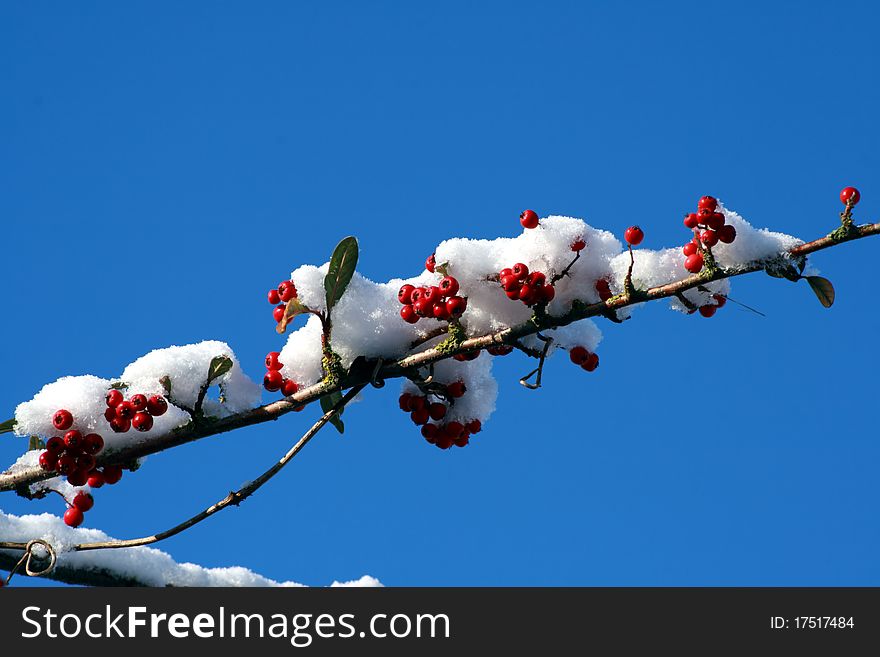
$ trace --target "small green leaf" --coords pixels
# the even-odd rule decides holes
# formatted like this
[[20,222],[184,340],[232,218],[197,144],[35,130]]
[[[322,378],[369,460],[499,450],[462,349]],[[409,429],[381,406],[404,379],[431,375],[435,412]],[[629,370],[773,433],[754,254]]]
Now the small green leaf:
[[797,282],[802,277],[795,267],[787,262],[774,262],[766,266],[765,270],[768,275],[778,278],[784,278],[793,282]]
[[351,280],[357,264],[358,256],[358,244],[356,238],[349,236],[340,241],[336,247],[331,257],[327,273],[324,280],[327,310],[328,314],[332,308],[340,299]]
[[159,381],[163,388],[165,392],[165,397],[170,397],[172,392],[172,383],[170,378],[168,375],[164,375]]
[[28,451],[37,450],[41,450],[45,448],[45,442],[38,436],[30,436],[29,440],[29,444]]
[[835,297],[835,291],[833,285],[828,279],[818,276],[807,276],[806,278],[816,296],[824,307],[829,308],[833,305]]
[[[335,405],[341,401],[342,397],[341,393],[337,392],[320,398],[321,409],[326,413],[330,411]],[[340,410],[339,412],[332,416],[329,421],[337,430],[340,434],[344,434],[344,425],[341,419],[342,411]]]
[[14,418],[0,423],[0,434],[7,433],[14,431],[15,425],[16,423]]
[[213,358],[209,366],[207,382],[209,385],[215,380],[230,371],[233,365],[232,359],[227,356],[218,356]]
[[117,390],[126,389],[128,388],[128,384],[124,382],[120,381],[118,381],[113,383],[112,382],[108,389]]

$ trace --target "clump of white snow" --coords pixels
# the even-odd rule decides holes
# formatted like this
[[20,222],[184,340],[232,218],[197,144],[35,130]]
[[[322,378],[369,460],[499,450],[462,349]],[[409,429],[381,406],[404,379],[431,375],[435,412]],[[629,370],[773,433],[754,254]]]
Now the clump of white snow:
[[[49,514],[16,516],[0,511],[0,534],[4,541],[24,543],[40,537],[54,547],[58,558],[58,565],[85,570],[97,570],[122,578],[131,578],[146,586],[218,586],[257,587],[276,586],[295,587],[304,585],[294,582],[279,582],[269,579],[242,567],[207,568],[191,563],[177,563],[165,552],[155,548],[141,547],[75,552],[69,551],[73,546],[82,543],[110,541],[114,539],[98,529],[70,528],[59,518]],[[366,575],[357,580],[346,582],[333,582],[332,586],[382,586],[377,579]]]

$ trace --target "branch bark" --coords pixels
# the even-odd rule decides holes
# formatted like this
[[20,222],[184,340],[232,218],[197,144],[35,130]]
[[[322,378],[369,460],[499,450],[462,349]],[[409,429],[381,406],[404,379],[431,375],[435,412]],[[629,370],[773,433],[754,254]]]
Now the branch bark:
[[[712,275],[698,274],[661,286],[651,288],[636,295],[622,294],[600,303],[577,305],[564,315],[535,317],[530,322],[489,334],[464,340],[455,350],[440,351],[430,348],[381,367],[379,379],[402,378],[413,370],[448,358],[456,354],[501,344],[515,344],[517,340],[544,330],[561,327],[586,318],[609,315],[617,310],[640,303],[671,297],[709,282],[738,276],[762,270],[768,264],[765,260],[731,270],[719,270]],[[98,465],[126,462],[184,444],[244,427],[275,420],[292,411],[330,394],[356,386],[369,384],[372,377],[372,368],[361,369],[352,372],[336,386],[320,383],[302,389],[291,397],[225,418],[191,423],[166,435],[155,437],[143,443],[99,454]],[[807,255],[848,242],[880,234],[880,222],[856,227],[843,237],[834,238],[827,236],[796,246],[787,254],[794,257]],[[57,475],[34,467],[0,474],[0,491],[24,490],[31,484]]]

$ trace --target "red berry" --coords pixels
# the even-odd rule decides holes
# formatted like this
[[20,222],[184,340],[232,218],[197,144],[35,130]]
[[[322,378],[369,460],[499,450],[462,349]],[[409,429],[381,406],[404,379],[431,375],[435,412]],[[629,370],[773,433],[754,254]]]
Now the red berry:
[[453,318],[460,318],[466,310],[467,306],[467,301],[464,297],[454,296],[446,300],[446,308],[449,314]]
[[707,318],[711,317],[715,314],[717,310],[717,306],[713,305],[705,305],[698,308],[699,312],[702,316]]
[[412,305],[408,304],[401,307],[400,316],[408,323],[413,324],[418,322],[419,318]]
[[454,444],[458,447],[466,447],[469,443],[469,434],[465,432],[459,438],[455,439]]
[[534,211],[530,210],[526,210],[521,213],[520,218],[520,222],[523,227],[527,229],[533,229],[537,227],[539,223],[539,217]]
[[684,245],[682,251],[685,256],[690,256],[696,253],[698,250],[698,246],[691,241]]
[[414,424],[418,425],[422,425],[428,422],[429,417],[429,413],[427,409],[421,408],[412,412],[410,417]]
[[725,224],[718,229],[717,233],[719,241],[726,244],[732,243],[736,237],[736,230],[734,226],[729,224]]
[[89,511],[94,505],[94,497],[89,493],[80,491],[73,499],[73,506],[84,513]]
[[112,430],[116,433],[124,433],[128,431],[131,427],[131,420],[115,417],[110,421],[110,426]]
[[631,245],[635,246],[639,244],[643,241],[644,234],[641,228],[637,226],[632,226],[627,228],[624,234],[625,240]]
[[433,317],[439,320],[444,321],[449,319],[450,315],[446,305],[445,301],[441,300],[433,305],[432,313]]
[[86,485],[88,478],[88,471],[77,467],[67,475],[67,481],[71,486],[75,486],[77,487]]
[[96,455],[104,448],[104,441],[101,435],[92,433],[85,436],[83,440],[83,451],[87,454]]
[[437,302],[440,301],[443,296],[442,292],[438,286],[427,286],[421,298],[432,305]]
[[77,459],[76,469],[80,471],[87,475],[95,466],[96,460],[94,456],[90,454],[81,454]]
[[444,428],[438,432],[435,441],[436,447],[443,449],[449,449],[454,443],[454,438],[447,433]]
[[415,287],[409,284],[404,284],[399,290],[398,295],[398,299],[401,304],[408,304],[412,301],[411,297]]
[[280,372],[276,370],[270,370],[264,375],[263,384],[265,389],[270,392],[278,391],[282,386],[284,378]]
[[470,352],[457,354],[453,356],[454,360],[461,362],[472,361],[479,357],[482,351],[480,350]]
[[472,419],[466,426],[466,431],[471,434],[480,433],[482,426],[480,419]]
[[168,404],[164,397],[160,395],[153,395],[148,399],[147,410],[152,416],[157,417],[162,415],[168,410]]
[[285,303],[291,300],[297,296],[297,291],[293,282],[288,280],[279,284],[278,289],[280,300]]
[[489,347],[485,350],[491,355],[496,356],[504,356],[509,354],[513,351],[513,347],[509,345],[496,345],[498,346]]
[[595,285],[597,291],[601,300],[606,301],[612,297],[613,295],[611,291],[609,282],[605,279],[598,279]]
[[434,273],[436,264],[435,258],[435,254],[431,254],[426,260],[425,265],[426,270],[430,272],[430,273]]
[[532,305],[536,300],[536,288],[528,284],[523,284],[519,291],[519,299],[527,305]]
[[116,409],[112,407],[108,407],[104,413],[104,417],[108,422],[112,422],[112,420],[116,418]]
[[707,217],[706,221],[706,225],[711,229],[716,231],[725,225],[725,217],[722,213],[716,212]]
[[412,306],[415,311],[419,316],[426,317],[433,316],[433,303],[423,296],[413,303]]
[[110,408],[114,408],[123,401],[124,397],[120,391],[115,389],[110,389],[106,394],[105,400],[108,407]]
[[583,239],[579,239],[572,243],[570,247],[573,252],[578,252],[584,249],[586,245],[585,241]]
[[62,475],[66,475],[74,471],[76,467],[76,461],[75,457],[69,454],[65,454],[60,457],[55,465],[55,469]]
[[129,401],[133,407],[135,411],[142,411],[146,409],[147,405],[147,399],[145,395],[141,394],[135,394],[130,397]]
[[520,280],[525,280],[529,273],[529,269],[525,264],[521,263],[515,263],[511,269],[511,273],[515,276]]
[[94,489],[99,488],[103,486],[105,482],[104,476],[102,472],[98,470],[93,470],[89,473],[89,477],[87,483],[90,487]]
[[267,354],[265,358],[265,365],[268,370],[272,371],[276,370],[280,370],[284,365],[278,360],[280,356],[280,352],[273,351]]
[[726,304],[727,300],[726,296],[720,294],[716,294],[712,297],[716,304],[717,308],[722,308]]
[[589,353],[587,349],[581,346],[576,346],[569,350],[569,355],[570,359],[574,364],[579,365],[583,364],[586,360],[589,355]]
[[446,390],[450,397],[455,398],[459,398],[463,396],[466,392],[466,388],[465,384],[461,381],[457,381],[450,384],[448,384]]
[[61,431],[69,429],[73,423],[73,416],[69,411],[62,409],[56,412],[53,416],[53,425],[56,429]]
[[75,507],[71,506],[65,512],[63,516],[63,520],[65,524],[73,528],[75,528],[82,524],[84,516],[81,510]]
[[73,451],[79,450],[83,439],[81,432],[76,430],[71,430],[64,434],[64,444],[67,449]]
[[506,296],[511,300],[518,300],[520,297],[520,291],[519,287],[505,292]]
[[153,426],[153,417],[144,412],[137,412],[132,420],[132,427],[136,430],[142,432],[149,431]]
[[850,203],[852,207],[859,202],[860,198],[860,194],[858,190],[854,187],[846,187],[840,191],[840,198],[841,202],[845,204]]
[[499,278],[502,279],[506,276],[510,276],[514,274],[511,268],[503,268],[499,273]]
[[587,371],[590,372],[594,371],[599,365],[599,359],[598,355],[594,353],[590,353],[585,360],[581,365],[582,368]]
[[544,285],[539,288],[539,297],[540,301],[544,303],[548,303],[555,298],[555,288],[550,285]]
[[690,213],[685,216],[684,220],[684,224],[687,228],[692,229],[696,228],[700,222],[699,216],[695,213]]
[[708,247],[715,246],[718,242],[718,237],[717,233],[713,230],[705,230],[700,234],[700,238],[704,245]]
[[135,415],[135,410],[132,404],[128,401],[123,401],[116,407],[115,412],[117,418],[122,419],[130,419]]
[[57,463],[57,459],[55,455],[48,451],[44,451],[38,456],[38,461],[40,468],[47,471],[51,471],[55,469]]
[[504,291],[518,290],[521,284],[520,279],[512,274],[510,275],[501,277],[500,281],[502,289],[506,290]]
[[298,385],[294,380],[286,379],[282,385],[281,391],[284,396],[290,396],[296,393],[299,389]]
[[697,206],[700,211],[704,210],[710,212],[715,212],[717,205],[717,201],[714,197],[708,196],[704,196],[699,199]]
[[109,485],[112,485],[118,482],[122,477],[123,472],[121,467],[117,466],[104,466],[102,475],[103,473],[104,482]]
[[686,270],[694,274],[698,273],[702,270],[703,266],[703,258],[700,253],[696,253],[687,257],[684,265]]
[[423,297],[426,287],[416,287],[411,293],[410,297],[413,304]]
[[448,435],[454,439],[458,438],[464,430],[464,426],[460,422],[454,421],[447,424],[445,428]]
[[457,294],[459,290],[459,283],[453,276],[445,276],[440,282],[438,286],[444,296],[453,296]]
[[402,393],[399,398],[399,409],[405,412],[410,412],[409,404],[412,397],[411,393]]
[[270,304],[275,305],[279,304],[281,302],[281,298],[279,293],[277,289],[269,290],[267,297]]
[[63,451],[64,447],[64,442],[62,437],[55,436],[48,439],[46,443],[46,450],[55,455],[59,455]]
[[432,420],[438,421],[445,417],[447,410],[446,406],[440,403],[432,403],[428,408],[429,415]]
[[284,317],[286,310],[286,306],[283,304],[277,306],[273,311],[273,318],[276,322],[280,323]]
[[416,411],[427,408],[426,397],[415,395],[410,398],[409,411]]
[[438,426],[433,424],[427,423],[429,424],[424,424],[421,428],[421,433],[428,442],[433,443],[438,432]]
[[526,282],[531,285],[538,287],[543,286],[546,282],[546,276],[543,272],[533,271],[528,276],[526,279]]

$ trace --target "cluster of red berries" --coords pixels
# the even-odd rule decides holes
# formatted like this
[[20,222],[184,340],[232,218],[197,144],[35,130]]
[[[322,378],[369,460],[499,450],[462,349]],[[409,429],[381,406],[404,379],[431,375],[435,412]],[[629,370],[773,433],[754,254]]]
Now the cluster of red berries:
[[269,290],[268,295],[268,299],[269,303],[276,306],[273,310],[273,317],[276,322],[281,322],[286,310],[286,303],[299,295],[293,282],[289,280],[280,283],[276,289]]
[[284,396],[290,396],[297,392],[299,388],[298,384],[294,381],[283,376],[280,371],[283,365],[279,360],[280,352],[270,352],[265,359],[265,363],[267,371],[263,381],[264,388],[268,391],[273,392],[280,390]]
[[701,250],[704,247],[709,249],[719,243],[731,244],[736,238],[736,230],[734,226],[725,223],[725,217],[723,213],[717,211],[717,199],[710,196],[703,196],[698,200],[698,212],[687,214],[684,219],[684,225],[694,231],[695,235],[692,241],[683,247],[683,253],[685,257],[685,268],[691,273],[698,273],[703,269],[704,259]]
[[[39,466],[46,471],[56,471],[62,475],[66,475],[68,483],[74,486],[83,486],[87,484],[92,488],[99,488],[105,484],[115,484],[122,478],[122,470],[121,466],[105,466],[101,469],[96,468],[96,456],[103,450],[104,440],[100,435],[93,433],[83,435],[79,430],[73,429],[74,417],[68,410],[60,409],[53,416],[53,426],[59,431],[66,431],[62,436],[53,436],[47,440],[45,450],[39,455]],[[91,509],[95,501],[89,493],[79,492],[64,515],[64,522],[71,527],[78,527],[83,522],[83,513]]]
[[529,307],[539,303],[549,303],[555,296],[555,288],[546,282],[546,275],[540,271],[530,272],[527,266],[522,263],[516,263],[512,267],[503,269],[499,273],[500,285],[509,299],[514,300],[519,300]]
[[[442,449],[448,449],[453,446],[463,447],[467,445],[471,435],[479,432],[482,427],[481,422],[476,419],[470,421],[465,424],[457,421],[443,422],[448,410],[448,406],[440,401],[430,401],[427,395],[415,395],[408,393],[403,393],[399,399],[399,406],[402,411],[409,413],[414,424],[421,427],[421,432],[426,441]],[[446,385],[445,394],[451,399],[461,398],[466,392],[466,386],[461,380]]]
[[402,306],[399,314],[407,323],[414,324],[422,318],[432,318],[444,321],[460,318],[467,308],[467,299],[457,295],[459,288],[459,283],[454,277],[446,275],[442,278],[436,286],[423,286],[417,287],[405,283],[398,292],[398,299]]
[[148,398],[142,394],[134,394],[127,401],[119,390],[112,389],[107,392],[105,399],[107,406],[104,416],[109,423],[112,430],[117,433],[124,433],[133,428],[138,431],[145,432],[150,430],[153,426],[153,418],[163,415],[168,409],[167,401],[160,395],[153,395]]
[[582,346],[575,346],[569,350],[569,357],[572,362],[588,372],[594,371],[599,366],[599,356]]

